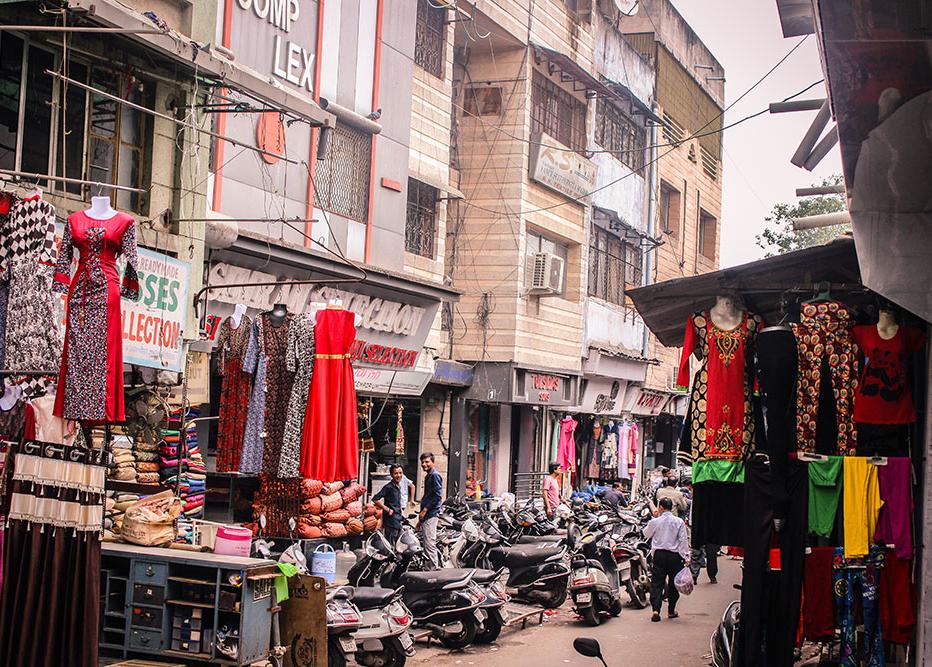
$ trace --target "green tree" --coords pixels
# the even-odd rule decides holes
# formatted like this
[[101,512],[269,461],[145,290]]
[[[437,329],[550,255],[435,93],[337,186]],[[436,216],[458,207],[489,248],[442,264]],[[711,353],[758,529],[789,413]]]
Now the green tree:
[[[817,245],[821,245],[850,230],[850,225],[836,225],[820,228],[794,231],[792,224],[792,219],[847,210],[844,194],[833,194],[803,198],[795,204],[781,203],[774,205],[770,215],[764,219],[768,225],[761,234],[756,236],[756,244],[766,251],[767,257]],[[825,179],[815,187],[821,187],[839,185],[843,182],[839,174]]]

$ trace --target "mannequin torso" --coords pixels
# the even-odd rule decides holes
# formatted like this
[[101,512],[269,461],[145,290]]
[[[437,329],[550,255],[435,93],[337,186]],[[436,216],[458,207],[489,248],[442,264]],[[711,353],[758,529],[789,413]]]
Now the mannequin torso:
[[96,196],[92,198],[91,207],[84,212],[87,217],[98,220],[106,220],[112,217],[118,213],[112,207],[110,197]]
[[894,312],[890,310],[880,310],[877,325],[878,335],[884,340],[889,340],[895,337],[900,327],[895,320]]
[[283,304],[275,304],[269,314],[270,323],[277,328],[283,325],[288,312],[287,306]]
[[247,307],[243,304],[236,304],[233,314],[231,316],[231,320],[233,324],[233,328],[235,329],[239,328],[241,322],[244,314],[246,313]]
[[724,330],[731,330],[737,328],[741,323],[742,317],[742,313],[737,307],[733,298],[726,296],[720,296],[716,298],[716,303],[710,310],[710,318],[713,324],[717,327]]

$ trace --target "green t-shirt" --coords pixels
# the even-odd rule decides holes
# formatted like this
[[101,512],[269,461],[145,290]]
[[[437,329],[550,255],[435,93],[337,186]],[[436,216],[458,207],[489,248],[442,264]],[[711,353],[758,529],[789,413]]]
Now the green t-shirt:
[[836,513],[842,486],[840,477],[843,467],[843,457],[832,456],[825,461],[808,461],[809,492],[808,507],[808,528],[811,533],[825,537],[829,537],[835,522]]

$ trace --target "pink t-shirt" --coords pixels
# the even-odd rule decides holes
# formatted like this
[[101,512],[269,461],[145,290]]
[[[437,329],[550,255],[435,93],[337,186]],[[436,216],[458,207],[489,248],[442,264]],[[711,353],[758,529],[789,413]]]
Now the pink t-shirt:
[[543,484],[543,490],[549,501],[552,509],[554,509],[560,504],[559,486],[557,481],[551,475],[547,475],[544,479]]

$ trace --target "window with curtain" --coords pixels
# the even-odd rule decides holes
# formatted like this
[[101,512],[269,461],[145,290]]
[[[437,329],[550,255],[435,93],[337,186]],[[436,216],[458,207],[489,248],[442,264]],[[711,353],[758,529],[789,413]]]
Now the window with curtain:
[[534,70],[532,81],[531,126],[532,134],[546,133],[567,147],[579,152],[586,150],[586,103],[558,85],[539,71]]
[[613,101],[602,98],[598,98],[595,121],[595,142],[607,150],[611,151],[614,157],[635,172],[643,169],[645,162],[645,153],[647,142],[647,132],[643,124],[634,120],[617,105]]

